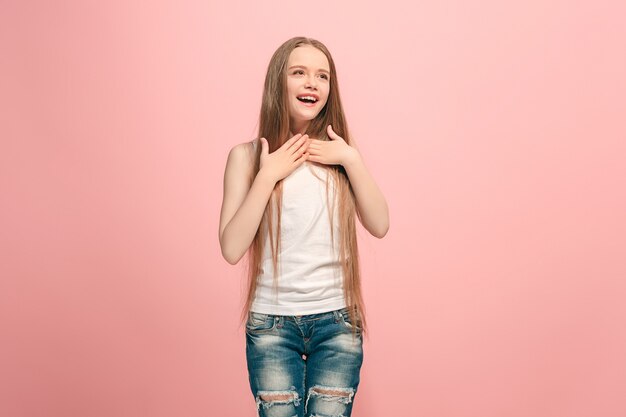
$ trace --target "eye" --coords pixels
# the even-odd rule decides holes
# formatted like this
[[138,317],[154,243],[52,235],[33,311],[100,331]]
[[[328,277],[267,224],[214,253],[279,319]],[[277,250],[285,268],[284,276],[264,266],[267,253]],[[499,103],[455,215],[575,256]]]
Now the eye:
[[300,73],[304,74],[304,71],[302,70],[298,70],[294,71],[294,74],[298,74]]
[[330,78],[325,74],[320,75],[325,79],[327,80]]

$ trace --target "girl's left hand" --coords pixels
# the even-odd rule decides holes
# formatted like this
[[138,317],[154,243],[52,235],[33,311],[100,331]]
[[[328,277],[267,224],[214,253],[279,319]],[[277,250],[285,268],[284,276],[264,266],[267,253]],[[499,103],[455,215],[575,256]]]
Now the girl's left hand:
[[316,139],[311,139],[308,149],[309,155],[308,160],[311,161],[329,165],[336,164],[345,165],[350,159],[354,157],[357,152],[357,150],[346,143],[345,140],[338,135],[332,130],[332,126],[328,125],[327,130],[330,140],[328,141],[323,141]]

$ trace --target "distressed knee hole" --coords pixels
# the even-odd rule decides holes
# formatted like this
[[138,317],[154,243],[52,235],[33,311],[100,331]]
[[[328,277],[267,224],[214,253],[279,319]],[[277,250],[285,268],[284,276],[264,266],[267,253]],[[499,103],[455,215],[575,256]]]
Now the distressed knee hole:
[[344,404],[349,404],[352,400],[356,390],[352,388],[322,387],[323,386],[314,386],[309,389],[305,404],[305,411],[308,407],[308,403],[311,397],[317,397],[324,401],[339,403]]
[[282,405],[294,403],[292,404],[297,407],[300,403],[300,398],[294,387],[291,388],[294,390],[282,391],[258,391],[256,397],[257,408],[261,407],[261,406],[265,409],[269,408],[275,405]]
[[261,395],[259,396],[262,401],[271,402],[287,402],[292,399],[293,399],[293,395],[287,394],[283,394],[279,395]]
[[332,389],[316,388],[312,388],[313,393],[316,394],[331,396],[348,397],[350,396],[350,392],[344,390]]

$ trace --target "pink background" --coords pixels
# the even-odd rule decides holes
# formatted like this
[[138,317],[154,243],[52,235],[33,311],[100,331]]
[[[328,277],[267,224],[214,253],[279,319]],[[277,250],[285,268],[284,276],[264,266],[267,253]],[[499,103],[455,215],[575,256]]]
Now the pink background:
[[0,2],[0,223],[0,415],[16,417],[255,416],[255,408],[247,379],[243,328],[237,323],[244,293],[243,266],[230,267],[221,257],[217,235],[224,165],[229,148],[255,136],[264,74],[271,54],[285,39],[302,34],[322,40],[334,54],[347,118],[366,162],[390,202],[391,229],[382,241],[360,229],[365,294],[371,331],[365,342],[365,361],[354,416],[503,417],[614,417],[626,415],[626,123],[626,35],[624,2],[586,1],[472,2],[445,0],[428,5],[411,2],[227,2],[157,1],[137,3],[84,1]]

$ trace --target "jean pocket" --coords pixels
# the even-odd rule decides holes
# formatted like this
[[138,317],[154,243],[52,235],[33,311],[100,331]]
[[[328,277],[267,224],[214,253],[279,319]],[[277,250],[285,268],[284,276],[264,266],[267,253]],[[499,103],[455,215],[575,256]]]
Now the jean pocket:
[[[343,325],[352,331],[353,327],[354,327],[354,323],[351,317],[347,308],[344,308],[339,311]],[[356,328],[357,332],[358,332],[362,331],[362,327],[360,317],[358,313],[357,312],[356,319]]]
[[268,332],[272,331],[275,327],[275,317],[271,315],[262,313],[249,312],[248,319],[246,325],[246,331],[253,333],[261,333]]

